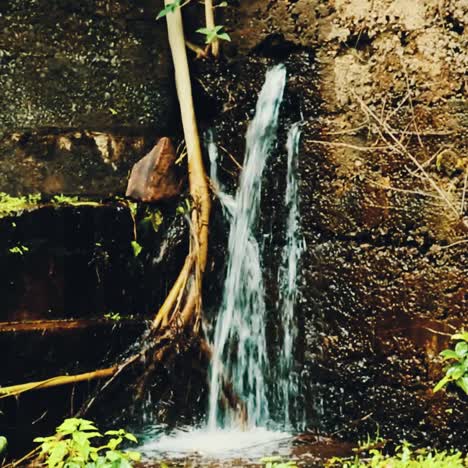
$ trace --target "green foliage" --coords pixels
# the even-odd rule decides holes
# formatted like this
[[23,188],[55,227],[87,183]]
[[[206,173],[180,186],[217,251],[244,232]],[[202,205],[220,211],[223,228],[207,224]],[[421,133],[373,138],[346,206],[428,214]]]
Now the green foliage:
[[154,232],[158,232],[160,227],[163,223],[164,220],[162,212],[158,209],[156,211],[152,212],[147,211],[147,212],[146,216],[142,219],[142,223],[151,225],[154,231]]
[[160,11],[156,19],[158,20],[166,16],[170,13],[173,13],[175,10],[181,6],[181,0],[174,0],[173,2],[165,6],[165,8]]
[[192,207],[191,204],[190,199],[186,198],[182,203],[177,206],[176,211],[177,214],[185,215],[190,213]]
[[445,361],[449,361],[450,363],[445,369],[445,376],[438,382],[433,391],[436,392],[453,382],[456,385],[463,390],[466,395],[468,395],[468,332],[463,331],[452,336],[452,340],[457,341],[453,349],[447,349],[441,352],[440,355]]
[[80,200],[79,197],[75,196],[69,196],[62,194],[58,194],[60,195],[55,195],[52,200],[52,204],[53,203],[61,205],[82,206],[98,206],[101,205],[97,202]]
[[31,208],[39,203],[41,199],[41,194],[32,194],[24,196],[15,197],[3,192],[0,192],[0,217],[2,217],[18,213]]
[[17,245],[17,246],[10,248],[9,251],[11,254],[15,254],[23,256],[23,255],[29,251],[29,248],[23,245]]
[[8,444],[6,437],[2,436],[0,436],[0,455],[4,452],[6,451]]
[[297,468],[297,464],[295,462],[291,461],[284,461],[281,457],[277,456],[272,456],[274,457],[268,457],[261,459],[261,463],[264,464],[264,468]]
[[121,317],[120,313],[113,313],[111,312],[104,315],[104,318],[118,322],[118,321],[122,320],[122,315]]
[[[49,468],[132,468],[132,462],[140,461],[141,455],[137,452],[119,450],[120,444],[125,440],[137,443],[136,437],[122,429],[118,430],[111,430],[101,434],[92,421],[76,418],[71,418],[65,420],[56,430],[56,434],[48,437],[39,437],[33,440],[40,444],[41,453],[45,458],[43,465]],[[105,438],[107,442],[99,446],[94,446],[91,441],[97,438]]]
[[394,456],[385,455],[379,450],[375,449],[369,450],[369,456],[365,458],[357,456],[351,459],[334,457],[325,464],[327,468],[335,467],[344,468],[462,468],[467,467],[468,457],[464,457],[461,452],[448,452],[444,451],[440,452],[425,449],[413,450],[408,443],[404,443],[397,448]]
[[143,249],[141,245],[135,240],[130,242],[133,250],[134,256],[137,257],[139,256]]
[[201,28],[196,31],[197,32],[204,35],[205,37],[205,42],[206,44],[210,44],[214,41],[216,40],[220,40],[231,41],[230,37],[227,33],[222,31],[223,30],[223,26],[216,26],[213,28]]

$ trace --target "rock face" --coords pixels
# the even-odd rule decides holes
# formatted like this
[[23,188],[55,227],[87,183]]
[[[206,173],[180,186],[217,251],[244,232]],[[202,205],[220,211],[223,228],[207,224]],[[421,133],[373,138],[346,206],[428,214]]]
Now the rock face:
[[157,7],[149,2],[95,0],[11,0],[0,4],[0,173],[0,190],[14,194],[37,192],[109,195],[123,194],[128,171],[140,155],[154,144],[154,135],[166,134],[173,126],[177,110],[172,75],[172,69],[164,22],[155,22]]
[[[264,211],[267,224],[273,224],[273,238],[266,243],[272,257],[265,263],[274,278],[280,246],[274,234],[285,228],[281,197],[285,171],[285,133],[293,121],[304,120],[300,159],[301,224],[307,248],[302,261],[302,299],[298,309],[303,341],[298,352],[306,362],[302,378],[310,427],[355,440],[377,432],[394,440],[406,439],[424,445],[467,447],[466,428],[468,423],[465,396],[455,388],[434,395],[432,389],[444,372],[438,353],[449,345],[449,335],[468,323],[466,230],[467,206],[463,193],[468,162],[466,158],[467,108],[463,95],[463,52],[462,1],[447,1],[443,18],[431,1],[404,1],[300,0],[292,2],[256,0],[226,10],[225,23],[234,40],[225,50],[230,60],[220,65],[198,64],[196,78],[202,79],[209,95],[218,96],[220,113],[205,125],[214,126],[219,143],[240,159],[244,151],[244,137],[247,126],[246,109],[253,110],[266,68],[282,60],[288,68],[288,82],[281,113],[279,142],[265,181]],[[228,157],[224,159],[222,175],[225,186],[236,185],[237,170]],[[271,290],[269,300],[275,302],[275,290]],[[436,42],[426,41],[427,36],[438,37]]]
[[133,166],[125,195],[137,200],[147,202],[155,202],[170,199],[180,194],[182,184],[180,175],[177,173],[175,164],[176,160],[176,153],[171,141],[168,137],[163,137],[158,143],[149,153]]

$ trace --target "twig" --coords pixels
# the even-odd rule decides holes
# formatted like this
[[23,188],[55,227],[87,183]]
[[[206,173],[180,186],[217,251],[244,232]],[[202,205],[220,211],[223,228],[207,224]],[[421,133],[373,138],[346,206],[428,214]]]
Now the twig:
[[464,213],[465,209],[465,201],[467,188],[468,182],[468,167],[466,167],[465,170],[465,174],[463,190],[462,198],[460,208],[460,213],[461,217]]
[[[381,121],[377,115],[371,110],[355,92],[352,92],[360,104],[364,111],[368,114],[387,132],[389,137],[393,140],[396,145],[392,146],[402,154],[407,156],[419,169],[430,184],[443,199],[449,209],[455,213],[458,219],[459,214],[456,208],[447,197],[446,193],[442,190],[430,176],[418,160],[408,151],[406,147],[402,145],[392,132],[386,123]],[[386,140],[383,134],[380,135]]]
[[94,371],[76,375],[64,376],[59,376],[40,381],[32,382],[0,388],[0,399],[18,395],[27,391],[65,385],[97,379],[105,378],[111,376],[117,372],[119,368],[117,365],[109,368]]
[[319,144],[327,146],[332,146],[343,147],[351,149],[354,149],[358,151],[369,152],[383,150],[391,148],[389,145],[385,146],[376,146],[372,147],[360,146],[350,144],[342,142],[335,142],[319,140],[307,140],[311,143]]

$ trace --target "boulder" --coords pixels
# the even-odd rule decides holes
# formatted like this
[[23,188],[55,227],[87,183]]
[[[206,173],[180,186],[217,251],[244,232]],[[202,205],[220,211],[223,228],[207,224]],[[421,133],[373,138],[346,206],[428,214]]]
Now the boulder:
[[145,202],[155,202],[172,198],[180,194],[182,186],[182,180],[177,173],[175,164],[176,160],[176,153],[171,141],[168,137],[163,137],[151,151],[133,166],[126,191],[126,196]]

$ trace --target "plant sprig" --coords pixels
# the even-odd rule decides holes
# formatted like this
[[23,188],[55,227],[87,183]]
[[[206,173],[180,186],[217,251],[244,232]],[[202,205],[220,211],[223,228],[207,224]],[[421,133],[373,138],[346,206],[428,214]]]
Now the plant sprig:
[[462,331],[452,336],[451,339],[457,342],[453,349],[447,349],[441,352],[440,356],[446,361],[452,362],[446,367],[444,376],[433,389],[434,393],[439,391],[448,385],[452,382],[462,389],[467,396],[468,394],[468,332]]
[[231,41],[230,36],[225,32],[223,32],[223,26],[218,25],[213,28],[199,28],[196,32],[205,35],[205,44],[210,44],[217,40]]

